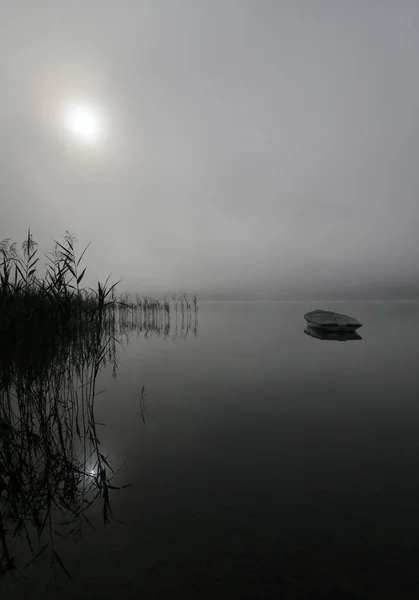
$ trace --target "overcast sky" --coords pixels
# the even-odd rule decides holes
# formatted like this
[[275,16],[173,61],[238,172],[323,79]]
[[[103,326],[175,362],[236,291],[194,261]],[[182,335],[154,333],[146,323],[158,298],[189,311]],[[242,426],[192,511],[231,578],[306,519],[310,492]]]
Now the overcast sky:
[[[1,195],[0,238],[22,239],[29,225],[44,251],[67,229],[77,234],[80,248],[92,241],[86,260],[91,282],[110,273],[130,291],[284,291],[311,296],[318,291],[386,289],[390,296],[402,287],[419,290],[419,6],[418,0],[112,0],[3,0],[0,10],[0,177]],[[99,108],[104,137],[99,144],[84,143],[65,129],[63,107],[72,101]]]

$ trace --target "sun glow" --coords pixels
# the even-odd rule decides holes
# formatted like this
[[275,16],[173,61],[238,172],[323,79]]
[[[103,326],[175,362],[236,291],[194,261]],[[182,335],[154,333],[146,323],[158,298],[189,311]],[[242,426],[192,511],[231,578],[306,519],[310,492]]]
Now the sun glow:
[[104,123],[99,110],[92,106],[81,104],[72,104],[66,108],[65,115],[65,122],[66,130],[73,140],[86,145],[96,145],[103,140],[104,134]]

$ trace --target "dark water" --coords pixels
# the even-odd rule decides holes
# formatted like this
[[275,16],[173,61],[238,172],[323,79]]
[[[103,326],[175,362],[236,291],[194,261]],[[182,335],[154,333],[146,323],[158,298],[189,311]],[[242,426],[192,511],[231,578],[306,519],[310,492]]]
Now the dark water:
[[[98,387],[106,390],[96,400],[97,419],[106,425],[100,431],[102,447],[117,467],[125,463],[115,481],[133,486],[112,492],[113,515],[122,522],[103,529],[94,508],[91,517],[99,525],[95,532],[86,525],[84,538],[76,543],[66,538],[60,545],[60,553],[72,575],[71,581],[60,575],[54,584],[43,556],[27,573],[28,582],[15,573],[0,580],[0,598],[211,598],[419,598],[419,304],[379,302],[361,303],[200,303],[198,336],[189,335],[187,339],[132,338],[125,352],[121,352],[117,379],[113,379],[110,371],[100,374]],[[305,336],[303,314],[317,307],[350,314],[362,322],[361,341],[327,341]],[[140,400],[142,385],[146,386],[144,426]]]

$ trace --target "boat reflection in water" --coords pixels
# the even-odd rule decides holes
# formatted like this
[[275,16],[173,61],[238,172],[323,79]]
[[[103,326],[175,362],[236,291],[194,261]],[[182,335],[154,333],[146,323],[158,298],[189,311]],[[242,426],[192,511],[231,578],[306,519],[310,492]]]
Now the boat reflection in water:
[[323,328],[312,325],[307,325],[304,331],[305,334],[315,338],[323,340],[340,341],[362,340],[362,337],[355,331],[330,331]]

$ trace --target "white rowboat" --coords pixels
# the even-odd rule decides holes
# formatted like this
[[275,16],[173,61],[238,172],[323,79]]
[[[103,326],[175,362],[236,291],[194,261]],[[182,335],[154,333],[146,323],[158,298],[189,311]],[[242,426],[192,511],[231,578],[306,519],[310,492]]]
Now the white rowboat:
[[330,331],[354,331],[363,325],[356,319],[352,317],[334,312],[317,309],[304,315],[305,320],[311,325]]

